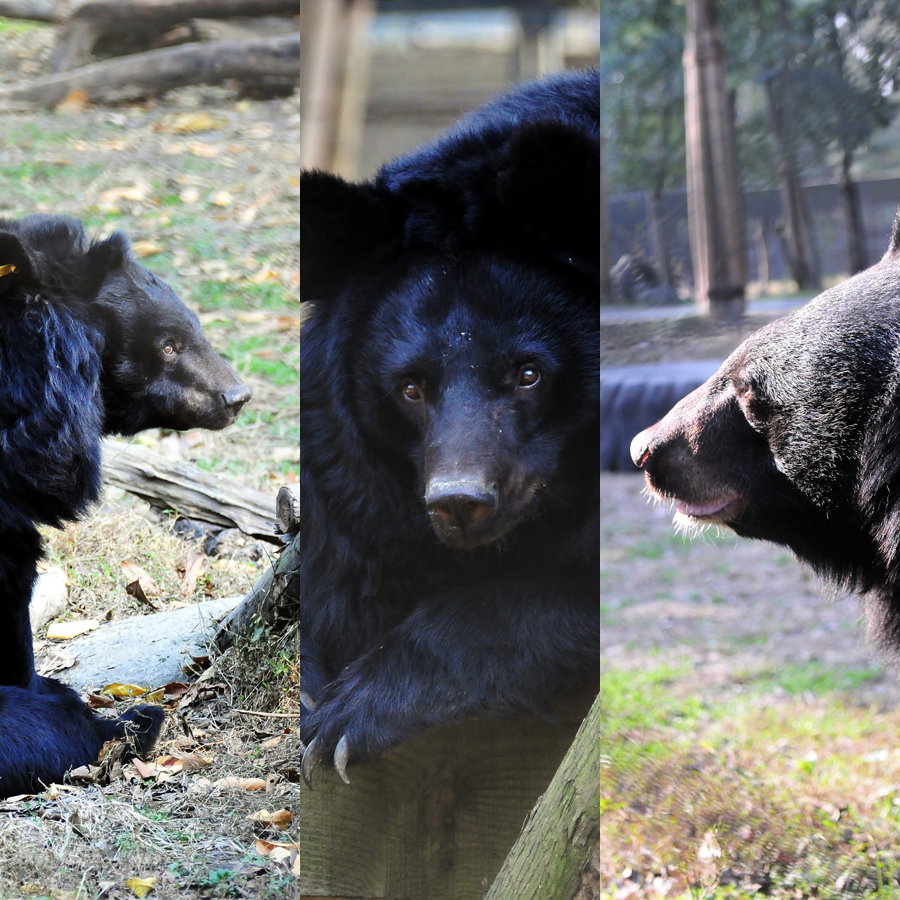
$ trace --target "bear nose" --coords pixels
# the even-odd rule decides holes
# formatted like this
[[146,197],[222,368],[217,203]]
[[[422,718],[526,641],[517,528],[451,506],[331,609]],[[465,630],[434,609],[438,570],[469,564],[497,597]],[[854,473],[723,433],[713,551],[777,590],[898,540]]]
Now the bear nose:
[[650,456],[650,440],[652,428],[646,429],[634,437],[630,446],[630,455],[635,465],[642,469]]
[[482,483],[465,480],[460,482],[446,481],[431,484],[426,494],[426,506],[430,515],[439,519],[443,527],[458,528],[463,529],[484,524],[491,518],[497,507],[499,489],[496,483],[486,485]]
[[241,383],[227,390],[222,396],[225,406],[237,412],[246,403],[251,399],[251,392],[245,384]]

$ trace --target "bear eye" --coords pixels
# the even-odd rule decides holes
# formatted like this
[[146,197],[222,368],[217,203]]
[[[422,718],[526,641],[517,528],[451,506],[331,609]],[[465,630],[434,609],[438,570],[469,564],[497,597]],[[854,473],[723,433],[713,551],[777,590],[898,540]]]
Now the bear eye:
[[163,353],[167,356],[171,356],[175,354],[176,350],[174,345],[171,341],[167,341],[163,347]]
[[517,382],[519,387],[528,388],[533,387],[539,383],[541,379],[541,372],[534,364],[524,364],[519,369]]
[[422,391],[420,386],[416,382],[409,380],[404,383],[402,389],[402,393],[405,398],[411,402],[420,402],[423,398]]

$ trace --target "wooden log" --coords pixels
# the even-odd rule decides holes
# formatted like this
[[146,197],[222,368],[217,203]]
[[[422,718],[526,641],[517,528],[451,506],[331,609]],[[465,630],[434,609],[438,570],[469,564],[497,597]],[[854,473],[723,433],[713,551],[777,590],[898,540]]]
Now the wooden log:
[[228,528],[237,528],[249,536],[281,544],[275,533],[273,497],[262,492],[238,486],[224,477],[204,472],[192,463],[171,461],[141,446],[113,440],[105,440],[103,450],[103,475],[105,482],[142,498],[156,508],[175,511],[188,518]]
[[156,39],[174,27],[193,18],[212,18],[221,19],[240,16],[257,17],[272,15],[297,15],[299,0],[76,0],[69,5],[68,14],[57,28],[56,41],[51,63],[54,72],[63,72],[83,65],[98,46],[111,55],[121,55],[151,46]]
[[299,530],[300,516],[300,492],[299,485],[295,484],[282,487],[276,497],[276,523],[280,534],[294,534]]
[[548,788],[531,813],[520,836],[506,859],[485,900],[518,900],[522,898],[541,898],[545,900],[571,900],[578,888],[584,868],[598,837],[601,806],[600,776],[602,769],[600,733],[601,721],[600,699],[597,698]]
[[0,17],[7,18],[37,21],[51,23],[55,21],[59,4],[49,0],[0,0]]
[[0,90],[0,103],[5,107],[53,107],[74,91],[81,91],[90,102],[116,101],[154,96],[184,85],[201,83],[215,84],[231,78],[264,82],[268,80],[296,80],[301,72],[299,35],[290,34],[275,38],[203,44],[190,44],[147,52],[94,64],[68,72],[41,78]]

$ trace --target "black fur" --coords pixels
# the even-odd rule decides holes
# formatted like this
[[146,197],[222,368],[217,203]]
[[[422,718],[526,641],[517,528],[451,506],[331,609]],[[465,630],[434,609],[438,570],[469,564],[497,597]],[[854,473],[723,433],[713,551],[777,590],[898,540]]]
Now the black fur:
[[472,115],[434,143],[386,165],[371,183],[352,185],[324,173],[304,173],[301,183],[301,300],[315,302],[304,330],[301,369],[302,526],[298,537],[299,569],[292,580],[301,640],[302,687],[318,704],[300,726],[305,740],[316,739],[314,754],[332,751],[344,736],[351,760],[374,757],[426,727],[468,715],[526,709],[548,715],[553,699],[595,676],[598,664],[599,146],[599,78],[586,72],[529,85]]
[[202,336],[196,319],[167,286],[133,259],[127,237],[117,232],[105,241],[90,243],[76,219],[34,215],[19,221],[0,220],[0,266],[8,267],[0,278],[0,795],[7,796],[61,780],[68,768],[93,762],[106,739],[133,733],[139,753],[153,746],[163,720],[162,709],[138,706],[116,721],[95,716],[73,690],[35,673],[28,607],[42,545],[35,524],[60,525],[81,515],[100,493],[100,437],[113,432],[126,435],[154,426],[221,428],[233,421],[250,393]]
[[676,405],[662,421],[634,438],[631,453],[636,464],[643,467],[652,493],[679,502],[678,512],[697,521],[724,523],[742,536],[765,539],[787,546],[822,574],[866,595],[870,635],[892,649],[900,648],[900,296],[900,220],[898,216],[887,253],[878,264],[819,296],[795,313],[764,328],[743,343],[708,382]]

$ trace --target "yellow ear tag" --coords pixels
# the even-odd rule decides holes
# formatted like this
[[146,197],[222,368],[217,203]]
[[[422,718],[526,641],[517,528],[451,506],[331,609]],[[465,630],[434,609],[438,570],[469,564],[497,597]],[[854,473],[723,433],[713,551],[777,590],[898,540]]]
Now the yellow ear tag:
[[6,275],[14,273],[18,271],[17,266],[13,264],[8,264],[6,265],[0,266],[0,277],[6,276]]

